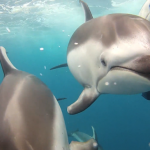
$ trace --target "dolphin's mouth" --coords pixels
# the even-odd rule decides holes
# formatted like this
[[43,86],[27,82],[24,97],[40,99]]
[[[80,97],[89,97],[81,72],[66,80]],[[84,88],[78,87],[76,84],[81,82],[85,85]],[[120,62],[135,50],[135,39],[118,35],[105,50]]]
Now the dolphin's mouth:
[[111,70],[113,71],[114,70],[124,71],[128,71],[136,74],[143,77],[148,79],[149,81],[150,79],[150,73],[145,73],[141,72],[128,68],[120,66],[115,66],[110,69]]

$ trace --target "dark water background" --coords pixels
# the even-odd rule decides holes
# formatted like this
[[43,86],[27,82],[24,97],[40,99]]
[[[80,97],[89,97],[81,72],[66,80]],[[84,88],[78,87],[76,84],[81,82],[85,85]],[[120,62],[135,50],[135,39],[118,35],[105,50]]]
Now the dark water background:
[[[83,132],[92,135],[91,125],[92,127],[93,125],[97,132],[99,142],[104,149],[105,150],[149,150],[150,134],[150,102],[144,99],[139,95],[126,96],[124,95],[101,95],[93,105],[85,111],[79,114],[71,116],[67,114],[67,106],[74,102],[78,97],[82,90],[81,86],[73,77],[68,68],[64,68],[51,71],[49,69],[54,66],[66,62],[66,51],[69,40],[74,31],[84,22],[84,14],[78,0],[43,0],[39,1],[35,0],[23,0],[19,1],[13,0],[0,0],[0,45],[5,47],[8,52],[8,55],[11,61],[18,69],[34,74],[44,82],[51,90],[57,98],[63,97],[67,97],[67,100],[61,101],[59,102],[64,116],[67,129],[68,132],[73,131],[78,129]],[[108,0],[85,0],[88,4],[92,12],[94,17],[105,15],[111,13],[127,13],[138,14],[142,5],[144,4],[145,0],[118,0],[114,1]],[[0,82],[3,78],[3,73],[0,68]],[[40,51],[41,46],[45,50]],[[69,138],[69,141],[74,139]],[[6,29],[9,28],[10,32]]]

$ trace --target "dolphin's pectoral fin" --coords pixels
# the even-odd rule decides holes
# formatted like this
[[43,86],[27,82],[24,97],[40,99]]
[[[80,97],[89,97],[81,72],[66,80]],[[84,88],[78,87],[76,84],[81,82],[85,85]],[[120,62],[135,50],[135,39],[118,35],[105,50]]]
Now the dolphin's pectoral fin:
[[93,19],[92,13],[91,12],[88,6],[84,1],[80,0],[79,0],[84,10],[85,14],[85,21],[89,21],[89,20]]
[[49,70],[51,70],[64,67],[68,67],[68,64],[66,63],[64,64],[62,64],[54,67]]
[[68,98],[57,98],[57,101],[63,100]]
[[91,88],[85,88],[79,97],[78,100],[68,107],[67,110],[69,114],[75,114],[79,113],[83,111],[87,108],[96,100],[100,93],[97,93],[99,92],[95,89]]
[[143,97],[148,100],[150,100],[150,91],[147,92],[143,93],[142,92],[142,97]]
[[98,146],[97,142],[93,139],[88,140],[90,141],[84,142],[80,142],[72,141],[70,144],[70,150],[98,150]]
[[7,53],[4,47],[0,47],[0,60],[2,67],[4,75],[5,76],[11,72],[12,70],[16,70],[16,69],[10,61],[7,56]]

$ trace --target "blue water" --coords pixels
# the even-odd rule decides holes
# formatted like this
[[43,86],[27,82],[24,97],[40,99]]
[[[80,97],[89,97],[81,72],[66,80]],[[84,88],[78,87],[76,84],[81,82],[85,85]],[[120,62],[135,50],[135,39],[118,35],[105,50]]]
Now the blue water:
[[[34,1],[26,0],[18,1],[11,0],[7,2],[0,0],[0,45],[5,47],[8,52],[8,56],[16,68],[34,74],[44,82],[51,90],[56,97],[56,98],[67,97],[67,100],[61,101],[59,103],[61,107],[64,117],[68,133],[77,129],[83,132],[92,135],[91,125],[95,127],[97,134],[99,143],[103,148],[105,150],[149,150],[150,134],[150,102],[141,97],[141,95],[134,95],[130,96],[124,95],[102,95],[97,99],[95,103],[82,113],[75,115],[69,115],[67,112],[67,106],[74,102],[80,94],[83,88],[74,78],[68,68],[64,68],[51,71],[49,69],[54,66],[66,62],[66,56],[67,46],[71,36],[76,29],[84,22],[84,14],[78,0],[53,0]],[[144,4],[145,0],[127,0],[129,1],[119,0],[113,1],[107,0],[103,1],[97,0],[85,0],[88,4],[92,12],[94,17],[105,15],[111,13],[127,13],[138,14],[142,5]],[[0,69],[0,80],[2,81],[3,77],[3,73]],[[40,52],[40,48],[44,48],[44,50]],[[74,140],[73,138],[69,138],[69,141]],[[6,29],[9,28],[10,32]]]

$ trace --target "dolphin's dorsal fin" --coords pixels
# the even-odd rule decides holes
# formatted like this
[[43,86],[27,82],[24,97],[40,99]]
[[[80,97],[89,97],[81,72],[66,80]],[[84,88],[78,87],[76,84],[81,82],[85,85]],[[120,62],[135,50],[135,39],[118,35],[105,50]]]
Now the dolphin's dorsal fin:
[[7,56],[6,51],[4,47],[0,47],[0,60],[2,67],[4,75],[5,76],[8,74],[13,70],[17,70],[10,61],[8,57]]
[[80,0],[79,0],[83,8],[85,15],[85,22],[90,20],[93,19],[92,13],[91,12],[88,6],[84,1]]
[[96,132],[93,126],[92,125],[93,137],[96,141],[98,141]]

